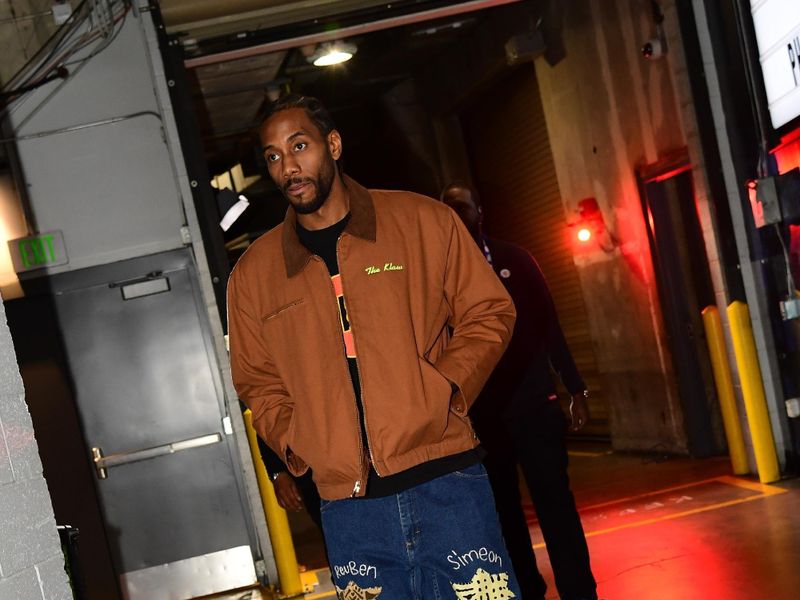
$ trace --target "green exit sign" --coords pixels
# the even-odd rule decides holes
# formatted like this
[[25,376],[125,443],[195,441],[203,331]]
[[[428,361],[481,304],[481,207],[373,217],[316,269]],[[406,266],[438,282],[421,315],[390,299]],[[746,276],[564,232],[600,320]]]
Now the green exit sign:
[[48,267],[67,264],[68,259],[62,233],[61,231],[51,231],[27,237],[7,241],[15,270],[18,273]]

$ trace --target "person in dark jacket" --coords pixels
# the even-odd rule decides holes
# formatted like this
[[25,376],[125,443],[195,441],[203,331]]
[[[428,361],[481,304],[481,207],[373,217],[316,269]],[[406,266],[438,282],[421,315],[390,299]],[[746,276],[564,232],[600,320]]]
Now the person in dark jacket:
[[567,470],[568,461],[565,437],[568,423],[558,401],[552,371],[556,372],[571,396],[572,430],[580,430],[589,419],[586,387],[575,365],[559,323],[554,304],[543,274],[532,256],[523,248],[485,236],[482,230],[482,213],[477,193],[469,184],[454,181],[443,190],[440,198],[459,215],[513,299],[517,312],[516,326],[507,350],[470,411],[476,431],[487,453],[484,464],[489,474],[506,544],[525,600],[544,599],[546,584],[537,568],[528,528],[522,507],[516,465],[521,466],[546,544],[561,600],[597,600],[596,584],[592,573],[586,540],[570,487]]

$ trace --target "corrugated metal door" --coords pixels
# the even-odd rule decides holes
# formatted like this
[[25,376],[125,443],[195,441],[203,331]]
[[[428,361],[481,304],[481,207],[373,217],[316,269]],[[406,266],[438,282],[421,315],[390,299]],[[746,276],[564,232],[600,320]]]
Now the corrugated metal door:
[[524,65],[478,96],[460,115],[471,159],[473,176],[483,201],[485,227],[488,234],[517,244],[529,250],[538,262],[546,277],[557,308],[562,327],[578,367],[590,390],[590,408],[593,420],[581,434],[596,436],[609,436],[608,404],[601,388],[585,305],[568,235],[566,215],[560,194],[534,68],[530,65]]

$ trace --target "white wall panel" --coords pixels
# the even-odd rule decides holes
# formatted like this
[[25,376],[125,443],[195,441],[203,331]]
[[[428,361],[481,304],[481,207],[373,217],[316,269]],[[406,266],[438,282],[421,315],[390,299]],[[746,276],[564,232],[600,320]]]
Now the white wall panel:
[[[182,246],[180,229],[184,222],[180,196],[172,163],[163,134],[141,19],[129,13],[117,38],[103,51],[84,63],[71,65],[72,78],[47,100],[59,82],[50,83],[15,105],[11,118],[17,132],[19,154],[37,231],[62,230],[70,264],[47,270],[52,273],[107,263]],[[122,121],[78,130],[31,137],[43,133],[143,112],[149,113]]]

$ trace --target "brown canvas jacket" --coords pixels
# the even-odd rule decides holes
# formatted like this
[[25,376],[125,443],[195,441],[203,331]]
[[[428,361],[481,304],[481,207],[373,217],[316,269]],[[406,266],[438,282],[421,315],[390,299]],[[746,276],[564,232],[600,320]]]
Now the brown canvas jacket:
[[[321,497],[331,500],[363,494],[369,459],[380,476],[392,475],[421,463],[471,449],[478,444],[466,413],[505,349],[513,328],[515,312],[512,301],[455,213],[439,202],[408,192],[367,190],[345,176],[352,216],[338,243],[337,252],[347,311],[354,334],[370,457],[363,448],[356,402],[347,364],[335,292],[325,263],[298,242],[295,213],[290,207],[284,222],[257,240],[241,258],[232,273],[228,288],[230,355],[234,383],[239,396],[252,411],[255,430],[286,461],[288,452],[312,469]],[[289,467],[296,476],[307,470]],[[453,395],[450,381],[459,389]]]

